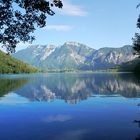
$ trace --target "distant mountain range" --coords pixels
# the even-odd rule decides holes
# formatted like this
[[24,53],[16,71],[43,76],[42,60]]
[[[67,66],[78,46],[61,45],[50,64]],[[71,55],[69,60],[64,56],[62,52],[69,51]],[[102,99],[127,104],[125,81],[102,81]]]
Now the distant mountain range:
[[14,57],[32,65],[42,69],[57,70],[71,69],[88,70],[99,70],[112,68],[125,62],[131,61],[135,59],[135,57],[133,54],[133,49],[131,45],[127,45],[120,48],[109,48],[107,47],[96,50],[83,44],[75,42],[67,42],[62,45],[63,46],[45,45],[34,45],[30,46],[23,50],[18,51],[17,53],[13,54]]

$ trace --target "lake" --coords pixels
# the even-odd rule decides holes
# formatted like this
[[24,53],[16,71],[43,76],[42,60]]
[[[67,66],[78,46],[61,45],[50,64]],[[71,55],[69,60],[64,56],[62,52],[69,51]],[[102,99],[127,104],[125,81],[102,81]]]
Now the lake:
[[13,75],[0,75],[0,140],[140,140],[140,81],[137,77],[130,73],[66,73],[45,73],[47,74]]

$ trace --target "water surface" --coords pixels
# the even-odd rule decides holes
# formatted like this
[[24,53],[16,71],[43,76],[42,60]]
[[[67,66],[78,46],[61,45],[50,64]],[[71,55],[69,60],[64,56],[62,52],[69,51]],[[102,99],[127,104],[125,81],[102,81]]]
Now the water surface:
[[133,74],[127,73],[114,74],[108,73],[55,73],[49,74],[22,75],[0,75],[0,140],[48,140],[119,140],[136,140],[140,139],[140,107],[139,109],[140,101],[140,81]]

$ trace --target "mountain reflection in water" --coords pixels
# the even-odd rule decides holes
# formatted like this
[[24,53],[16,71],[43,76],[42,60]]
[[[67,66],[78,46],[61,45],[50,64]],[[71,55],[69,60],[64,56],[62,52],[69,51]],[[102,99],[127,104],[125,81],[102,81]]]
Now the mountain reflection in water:
[[139,109],[140,99],[140,80],[130,73],[111,74],[113,73],[48,73],[46,74],[12,75],[0,75],[0,140],[36,140],[103,140],[140,140],[140,113]]
[[0,80],[0,90],[0,95],[4,95],[13,92],[30,100],[31,101],[44,101],[51,102],[55,100],[55,99],[59,99],[63,100],[68,103],[73,104],[75,104],[83,100],[85,100],[89,97],[97,96],[106,97],[110,96],[108,97],[114,96],[112,97],[122,96],[128,98],[139,98],[140,96],[140,85],[138,80],[134,75],[129,73],[125,74],[107,74],[99,73],[101,74],[87,73],[82,74],[73,73],[65,74],[61,73],[63,74],[52,74],[32,75],[28,76],[28,75],[24,77],[20,76],[17,79],[13,76],[9,76],[1,77]]

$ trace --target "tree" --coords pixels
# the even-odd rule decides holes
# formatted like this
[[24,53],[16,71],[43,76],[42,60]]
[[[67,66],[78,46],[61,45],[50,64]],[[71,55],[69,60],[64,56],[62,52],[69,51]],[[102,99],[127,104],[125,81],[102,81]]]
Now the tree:
[[62,1],[60,0],[53,0],[49,1],[43,0],[0,0],[0,43],[3,44],[2,47],[6,47],[8,52],[14,52],[17,44],[21,41],[24,42],[32,42],[35,38],[32,34],[35,30],[37,27],[42,28],[45,26],[46,26],[46,19],[48,15],[52,16],[55,14],[53,10],[52,11],[53,7],[62,8],[63,6]]
[[[140,34],[139,33],[135,33],[135,37],[133,38],[133,42],[134,48],[133,46],[136,56],[137,54],[140,58]],[[137,28],[139,28],[140,30],[140,14],[137,21]],[[138,4],[137,7],[138,9],[140,6],[140,4]]]

